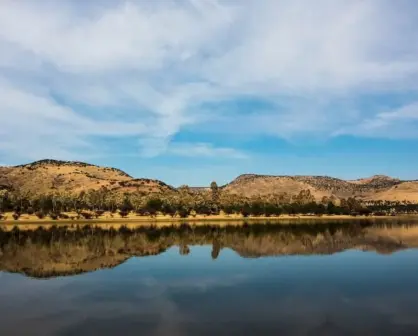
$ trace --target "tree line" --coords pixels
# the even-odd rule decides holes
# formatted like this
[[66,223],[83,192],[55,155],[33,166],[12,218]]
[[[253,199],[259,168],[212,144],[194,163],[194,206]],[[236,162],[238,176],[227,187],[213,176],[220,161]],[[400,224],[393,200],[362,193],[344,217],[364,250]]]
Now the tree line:
[[[4,218],[4,212],[13,212],[13,218],[17,219],[23,214],[33,214],[40,218],[48,216],[52,219],[62,218],[67,219],[83,218],[88,219],[100,216],[109,211],[112,217],[115,213],[121,217],[126,217],[131,213],[135,213],[140,216],[155,216],[160,214],[185,218],[198,215],[217,215],[222,213],[226,215],[239,214],[244,217],[257,216],[271,217],[285,214],[294,215],[301,214],[324,215],[365,215],[376,214],[384,215],[398,213],[418,213],[418,205],[406,202],[389,202],[375,201],[363,202],[353,197],[338,199],[334,196],[323,197],[320,202],[316,201],[310,190],[301,190],[297,195],[290,195],[286,193],[279,193],[262,196],[248,197],[230,193],[218,187],[213,181],[208,191],[195,191],[187,186],[183,186],[177,189],[163,194],[155,193],[147,194],[139,192],[122,193],[103,187],[97,190],[83,191],[77,194],[58,192],[43,195],[39,195],[17,191],[0,190],[0,219]],[[65,213],[75,212],[76,216],[70,216]]]

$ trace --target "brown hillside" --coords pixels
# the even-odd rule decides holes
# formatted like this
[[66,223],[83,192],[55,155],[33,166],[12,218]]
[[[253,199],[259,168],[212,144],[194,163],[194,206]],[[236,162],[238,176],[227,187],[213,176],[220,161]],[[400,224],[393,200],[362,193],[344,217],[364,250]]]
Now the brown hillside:
[[401,182],[401,180],[384,175],[375,175],[373,176],[368,178],[364,178],[355,180],[352,180],[348,181],[348,182],[360,185],[379,186],[383,187],[385,186],[389,187],[400,182]]
[[316,199],[320,199],[324,196],[329,196],[332,194],[330,193],[318,190],[313,186],[301,180],[299,181],[293,177],[289,176],[272,176],[260,175],[246,174],[240,176],[230,183],[224,186],[224,190],[234,194],[237,194],[249,197],[261,195],[261,196],[271,194],[286,193],[292,196],[299,194],[300,191],[309,189]]
[[261,195],[286,193],[291,196],[296,195],[302,190],[309,189],[316,200],[320,200],[325,196],[329,197],[334,196],[338,198],[357,197],[369,200],[375,199],[377,200],[400,201],[407,200],[413,202],[418,202],[418,182],[403,181],[385,176],[377,175],[370,178],[353,181],[347,181],[326,176],[275,176],[246,174],[240,176],[222,188],[231,193],[243,195],[248,197]]
[[119,169],[98,166],[80,162],[48,160],[43,160],[28,164],[12,167],[0,167],[0,188],[20,191],[22,193],[43,194],[53,192],[64,192],[77,193],[91,189],[95,190],[104,187],[110,190],[115,190],[123,192],[129,192],[138,191],[147,193],[150,192],[163,192],[173,188],[160,181],[148,179],[135,179]]
[[[29,164],[11,167],[0,167],[0,189],[6,189],[18,191],[24,194],[44,194],[55,192],[77,193],[91,189],[96,190],[102,188],[119,192],[163,193],[176,189],[158,180],[140,178],[136,179],[118,169],[98,166],[81,162],[48,160],[42,160]],[[325,176],[280,176],[244,174],[221,188],[231,193],[248,197],[287,193],[288,197],[297,195],[303,190],[309,190],[316,200],[320,201],[324,196],[340,198],[356,197],[366,200],[378,200],[418,202],[418,181],[403,181],[383,175],[377,175],[367,178],[351,181]],[[189,188],[196,193],[206,192],[211,189],[207,187]]]
[[384,190],[368,196],[368,199],[379,200],[405,201],[411,202],[415,203],[418,202],[418,181],[411,181],[407,182],[403,182],[390,188]]

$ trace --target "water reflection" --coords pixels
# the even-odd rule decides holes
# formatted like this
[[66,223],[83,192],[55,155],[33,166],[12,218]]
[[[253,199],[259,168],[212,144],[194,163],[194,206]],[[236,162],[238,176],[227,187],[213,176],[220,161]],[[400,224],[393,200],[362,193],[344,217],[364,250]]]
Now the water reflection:
[[185,226],[179,229],[168,227],[162,230],[140,228],[136,229],[108,230],[91,227],[24,231],[1,231],[0,238],[0,297],[0,335],[243,335],[416,335],[418,331],[418,259],[418,223],[405,223],[352,221],[348,223],[286,226],[262,225],[235,228],[194,227]]
[[362,220],[336,223],[322,223],[298,224],[282,226],[272,223],[235,226],[192,226],[185,224],[179,227],[170,226],[161,228],[140,226],[129,228],[121,225],[117,230],[112,227],[104,229],[100,226],[64,227],[51,226],[47,229],[41,227],[31,230],[20,230],[16,227],[11,230],[0,230],[0,270],[25,274],[29,276],[43,278],[83,273],[103,268],[112,268],[124,262],[131,257],[157,255],[174,246],[178,246],[180,255],[189,255],[191,245],[212,245],[210,256],[216,260],[223,249],[228,248],[245,258],[288,255],[330,254],[350,249],[356,249],[386,254],[407,248],[418,246],[418,230],[413,223],[395,224],[391,221],[376,223]]

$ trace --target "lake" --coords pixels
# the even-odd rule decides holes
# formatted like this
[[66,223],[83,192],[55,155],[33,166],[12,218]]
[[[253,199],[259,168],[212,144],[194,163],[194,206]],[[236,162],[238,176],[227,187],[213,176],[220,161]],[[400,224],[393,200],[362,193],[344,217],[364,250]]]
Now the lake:
[[413,219],[393,220],[376,220],[298,223],[294,225],[260,224],[237,227],[184,226],[179,227],[107,230],[90,226],[28,230],[0,230],[0,335],[273,335],[418,335],[418,221]]

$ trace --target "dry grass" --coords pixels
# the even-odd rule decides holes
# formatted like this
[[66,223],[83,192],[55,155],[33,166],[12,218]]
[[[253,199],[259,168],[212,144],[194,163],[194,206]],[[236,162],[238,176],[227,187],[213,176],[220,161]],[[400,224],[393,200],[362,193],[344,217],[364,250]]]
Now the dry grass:
[[[12,227],[16,225],[22,227],[25,225],[42,225],[46,224],[50,226],[63,224],[64,225],[72,224],[76,225],[83,224],[117,224],[124,225],[132,223],[134,226],[143,225],[148,225],[153,223],[159,226],[172,225],[180,225],[185,222],[190,222],[196,225],[205,225],[212,224],[218,226],[241,225],[245,222],[250,223],[264,222],[268,221],[277,223],[279,225],[285,225],[289,223],[301,222],[314,220],[323,222],[345,220],[392,218],[392,216],[357,216],[355,217],[347,215],[324,215],[320,216],[308,215],[286,215],[267,217],[262,216],[258,217],[244,217],[238,214],[230,215],[198,215],[186,218],[174,217],[166,215],[158,215],[154,217],[148,216],[141,216],[131,213],[127,216],[123,218],[117,213],[106,212],[101,216],[88,220],[82,218],[76,219],[61,219],[53,220],[47,216],[41,220],[34,215],[22,215],[18,220],[14,220],[12,216],[12,211],[5,214],[5,219],[0,221],[0,225]],[[78,214],[68,212],[67,215],[75,217]]]
[[410,182],[404,182],[398,185],[394,186],[387,190],[376,193],[373,195],[368,196],[368,199],[377,200],[405,201],[404,200],[414,203],[418,202],[418,181],[412,181]]
[[44,194],[52,191],[77,193],[91,189],[96,190],[105,187],[110,190],[117,190],[121,192],[129,192],[136,191],[148,193],[151,192],[163,192],[171,188],[158,180],[142,179],[134,179],[125,173],[115,169],[90,165],[71,164],[59,165],[51,163],[40,164],[12,167],[4,167],[0,168],[0,186],[10,186],[14,189],[20,190],[23,193],[29,193]]
[[[145,179],[135,179],[120,170],[75,162],[67,162],[47,161],[13,167],[0,167],[0,187],[10,187],[23,193],[42,194],[56,191],[60,192],[77,193],[91,189],[95,190],[105,187],[110,190],[122,192],[164,193],[173,188],[157,180]],[[223,188],[228,192],[249,197],[260,195],[286,193],[290,196],[299,194],[301,190],[309,189],[316,200],[320,200],[325,196],[329,197],[333,195],[340,198],[354,196],[370,200],[404,201],[418,202],[418,182],[402,182],[396,179],[380,175],[354,181],[347,181],[322,176],[276,176],[242,175]]]
[[339,198],[358,197],[367,200],[408,201],[414,203],[418,203],[418,182],[414,181],[408,181],[402,182],[398,179],[394,179],[386,176],[377,175],[370,178],[352,181],[348,181],[322,176],[274,176],[252,175],[242,175],[224,187],[230,193],[242,195],[247,197],[258,196],[264,196],[270,194],[286,193],[290,196],[298,195],[300,191],[309,189],[316,200],[319,201],[325,196],[329,197],[333,195]]
[[225,190],[231,193],[242,195],[249,197],[260,195],[266,195],[281,192],[285,192],[291,196],[300,194],[299,193],[303,190],[309,189],[314,197],[319,200],[324,196],[331,196],[331,193],[317,190],[310,185],[306,183],[295,180],[290,177],[263,176],[252,179],[244,179],[242,180],[238,179],[226,186]]

